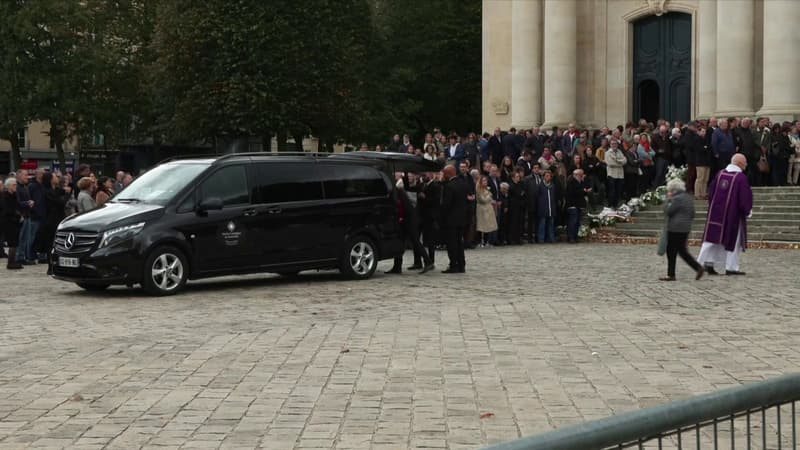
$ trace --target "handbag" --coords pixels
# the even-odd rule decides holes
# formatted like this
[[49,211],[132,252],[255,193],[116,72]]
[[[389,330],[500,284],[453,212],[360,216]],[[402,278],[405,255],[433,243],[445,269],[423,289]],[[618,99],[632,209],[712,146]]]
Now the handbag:
[[769,163],[766,157],[762,155],[759,159],[757,163],[757,167],[759,172],[762,173],[767,173],[771,170],[770,169]]
[[667,231],[666,224],[662,231],[658,242],[657,253],[658,256],[662,256],[666,254],[667,246],[667,235],[668,237]]

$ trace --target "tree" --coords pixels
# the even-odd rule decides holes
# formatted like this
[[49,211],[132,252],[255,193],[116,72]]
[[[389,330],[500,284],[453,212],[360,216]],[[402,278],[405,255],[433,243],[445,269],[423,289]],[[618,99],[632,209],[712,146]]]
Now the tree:
[[0,60],[0,86],[0,138],[11,142],[11,156],[14,167],[19,168],[21,163],[20,147],[23,143],[19,142],[18,137],[19,130],[25,127],[34,114],[31,100],[32,86],[28,65],[29,59],[26,50],[24,35],[20,30],[18,14],[22,1],[0,2],[0,48],[4,49]]

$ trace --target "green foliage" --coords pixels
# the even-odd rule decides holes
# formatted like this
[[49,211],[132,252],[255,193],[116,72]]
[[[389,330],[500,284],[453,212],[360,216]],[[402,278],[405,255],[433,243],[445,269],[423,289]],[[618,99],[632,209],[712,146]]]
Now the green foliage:
[[394,132],[422,132],[436,125],[463,132],[478,129],[480,117],[480,0],[205,0],[7,0],[0,3],[0,74],[0,137],[10,139],[18,127],[31,120],[48,120],[59,148],[64,138],[75,136],[86,139],[102,133],[111,148],[124,141],[188,142],[254,136],[314,134],[328,144],[338,141],[382,143]]

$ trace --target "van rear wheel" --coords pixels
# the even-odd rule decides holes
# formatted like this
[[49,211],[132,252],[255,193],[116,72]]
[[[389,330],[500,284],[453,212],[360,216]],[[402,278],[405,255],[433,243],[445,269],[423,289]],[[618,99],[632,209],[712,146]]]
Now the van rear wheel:
[[161,246],[152,251],[145,262],[142,280],[142,287],[149,294],[155,296],[163,296],[172,295],[180,291],[185,285],[188,278],[188,267],[185,256],[179,249],[171,246]]
[[378,256],[374,241],[366,236],[360,235],[349,239],[344,247],[344,252],[340,264],[340,269],[343,274],[350,278],[357,279],[366,279],[371,277],[377,268]]

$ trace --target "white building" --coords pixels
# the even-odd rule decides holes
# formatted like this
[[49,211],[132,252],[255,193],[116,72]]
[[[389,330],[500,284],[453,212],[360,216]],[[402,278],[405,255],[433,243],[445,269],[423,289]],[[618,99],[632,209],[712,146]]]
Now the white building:
[[613,126],[643,117],[652,120],[662,118],[685,121],[691,118],[764,115],[780,121],[800,117],[800,1],[792,0],[483,0],[483,129],[564,125],[572,121],[590,127]]

